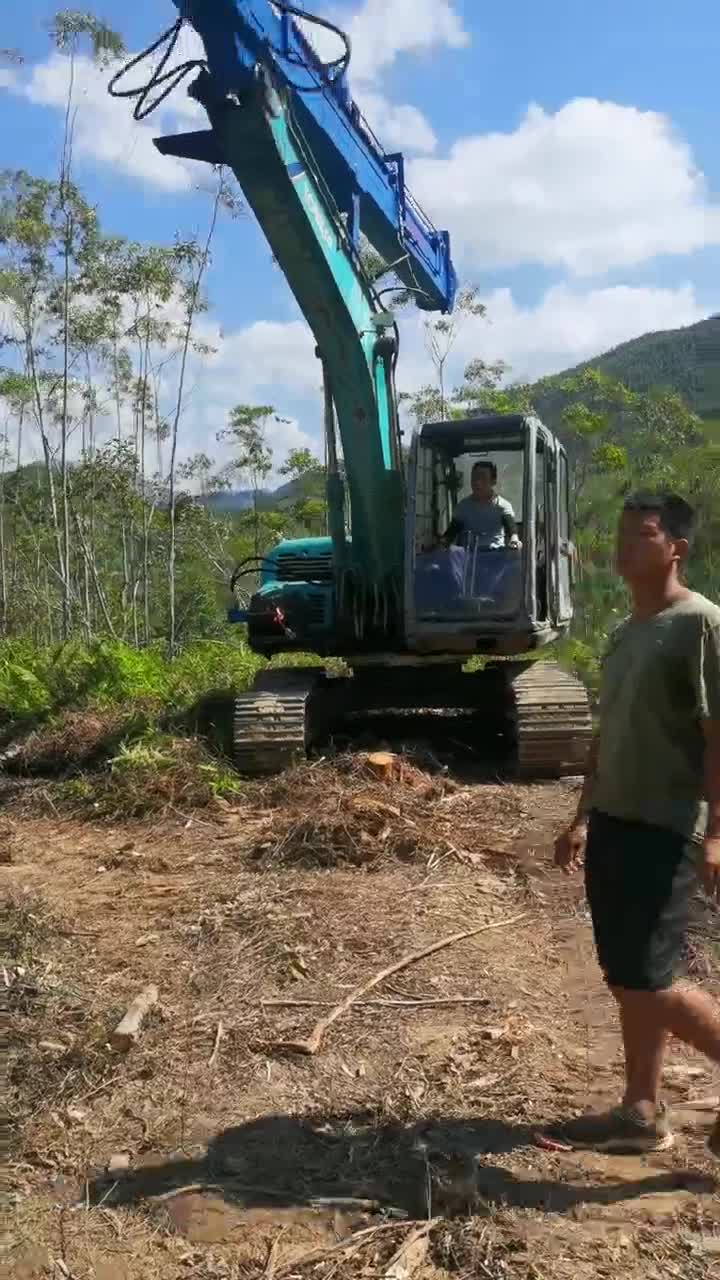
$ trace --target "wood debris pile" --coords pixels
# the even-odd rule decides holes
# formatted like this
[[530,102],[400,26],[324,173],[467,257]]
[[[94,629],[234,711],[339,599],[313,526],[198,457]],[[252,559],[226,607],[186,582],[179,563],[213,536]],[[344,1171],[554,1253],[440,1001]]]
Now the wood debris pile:
[[440,771],[430,775],[398,756],[381,752],[318,765],[303,765],[261,788],[263,806],[272,811],[272,821],[251,847],[250,856],[261,865],[328,868],[342,864],[373,869],[390,859],[436,866],[446,858],[471,865],[494,853],[502,855],[517,835],[522,818],[513,787],[463,788]]

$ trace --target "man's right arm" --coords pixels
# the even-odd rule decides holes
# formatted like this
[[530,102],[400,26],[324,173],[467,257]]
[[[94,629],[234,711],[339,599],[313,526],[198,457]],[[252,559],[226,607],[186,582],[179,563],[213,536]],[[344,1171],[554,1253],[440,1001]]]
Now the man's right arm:
[[580,826],[586,823],[592,802],[592,794],[594,786],[598,760],[599,738],[596,733],[591,740],[584,779],[576,813],[572,826]]
[[574,818],[558,838],[555,845],[555,864],[568,874],[578,869],[582,861],[585,849],[587,834],[587,820],[592,804],[592,797],[597,769],[599,738],[596,734],[591,741],[583,784]]
[[450,524],[442,537],[442,541],[444,545],[449,546],[455,542],[463,531],[464,525],[463,516],[465,499],[462,499],[457,505],[453,514]]

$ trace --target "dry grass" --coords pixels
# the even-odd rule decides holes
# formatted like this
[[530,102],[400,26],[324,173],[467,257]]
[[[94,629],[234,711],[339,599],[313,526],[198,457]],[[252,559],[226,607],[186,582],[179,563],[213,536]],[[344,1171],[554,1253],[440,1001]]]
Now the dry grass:
[[36,813],[44,808],[59,814],[96,819],[130,819],[167,814],[178,808],[193,810],[208,806],[218,797],[238,795],[243,787],[226,760],[202,738],[162,731],[158,726],[158,706],[134,700],[131,711],[120,708],[67,710],[14,745],[5,763],[12,775],[3,788],[2,800],[12,803],[19,789],[12,780],[46,779],[43,785],[22,787],[25,810]]
[[94,1012],[92,996],[83,975],[75,931],[48,909],[41,896],[14,891],[6,894],[0,905],[3,927],[0,939],[7,1015],[8,1070],[7,1074],[9,1114],[13,1126],[15,1145],[22,1149],[31,1121],[44,1113],[49,1103],[62,1109],[76,1099],[79,1091],[95,1090],[110,1069],[107,1040],[113,1014],[108,1009],[103,1017]]
[[147,719],[135,704],[131,712],[115,707],[102,710],[67,710],[52,721],[33,731],[14,747],[10,762],[14,771],[34,775],[66,775],[84,768],[98,767],[111,758],[121,741],[132,733],[138,734],[147,724]]
[[[84,747],[79,745],[77,760],[66,768],[63,779],[23,790],[23,806],[28,814],[50,811],[58,815],[89,819],[128,820],[169,815],[180,809],[189,812],[212,805],[218,798],[241,794],[242,785],[236,773],[199,738],[179,737],[154,730],[143,733],[135,723],[116,724],[113,736],[102,738],[102,718],[88,717],[84,712],[81,720],[85,731],[90,732],[89,719],[95,723],[104,750],[94,758],[95,768],[91,771],[81,770]],[[34,764],[30,772],[43,773],[38,763],[42,751],[47,762],[57,761],[54,742],[49,743],[44,732],[33,750]],[[57,772],[49,762],[47,772]],[[7,799],[13,799],[11,787]]]

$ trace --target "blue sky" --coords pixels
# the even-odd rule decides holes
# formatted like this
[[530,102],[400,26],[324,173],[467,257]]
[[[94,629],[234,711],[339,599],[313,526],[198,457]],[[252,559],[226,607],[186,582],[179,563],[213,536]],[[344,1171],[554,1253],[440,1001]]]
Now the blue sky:
[[[605,0],[600,6],[572,0],[517,0],[504,6],[471,0],[341,0],[315,6],[347,24],[355,40],[354,91],[380,137],[406,151],[413,185],[435,222],[451,230],[460,277],[479,286],[490,319],[464,327],[454,355],[456,374],[473,355],[507,359],[518,377],[559,369],[650,329],[676,327],[720,310],[720,148],[717,144],[716,70],[720,62],[720,21],[716,0]],[[240,400],[272,401],[291,422],[278,429],[277,450],[317,438],[318,402],[311,343],[258,230],[249,219],[220,226],[208,285],[212,309],[204,322],[216,353],[194,369],[190,403],[184,419],[184,450],[208,446],[231,405]],[[109,229],[142,240],[162,240],[206,225],[210,199],[193,188],[204,177],[154,155],[147,130],[133,124],[128,104],[109,102],[100,75],[82,61],[78,73],[75,173]],[[26,0],[3,14],[2,46],[17,48],[27,60],[21,69],[0,68],[3,120],[1,165],[50,175],[56,172],[67,67],[51,50],[45,28],[56,7],[45,0]],[[108,0],[94,10],[120,31],[131,51],[148,43],[176,18],[172,0],[147,0],[141,5]],[[424,381],[429,371],[420,319],[406,318],[399,382],[410,389]],[[181,90],[159,119],[160,131],[192,127],[190,107]]]

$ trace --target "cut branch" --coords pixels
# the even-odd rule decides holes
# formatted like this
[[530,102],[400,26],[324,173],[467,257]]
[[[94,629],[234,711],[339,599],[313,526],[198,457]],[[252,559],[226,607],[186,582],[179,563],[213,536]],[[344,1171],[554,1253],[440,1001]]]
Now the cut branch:
[[526,918],[527,912],[511,918],[486,924],[450,935],[419,951],[409,954],[399,961],[381,971],[368,981],[349,995],[316,1024],[309,1037],[305,1040],[282,1042],[276,1047],[282,1051],[310,1056],[317,1054],[330,1027],[358,1001],[386,979],[406,969],[425,958],[462,941],[473,937],[485,932],[511,926]]
[[148,1012],[157,1002],[159,994],[157,986],[150,983],[146,988],[137,995],[128,1008],[125,1015],[113,1032],[110,1038],[110,1042],[113,1048],[123,1051],[130,1049],[139,1039],[143,1021]]

